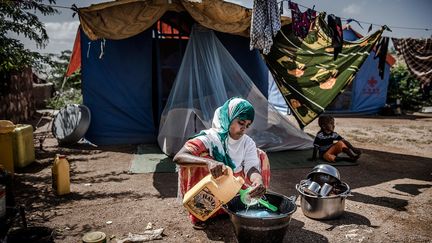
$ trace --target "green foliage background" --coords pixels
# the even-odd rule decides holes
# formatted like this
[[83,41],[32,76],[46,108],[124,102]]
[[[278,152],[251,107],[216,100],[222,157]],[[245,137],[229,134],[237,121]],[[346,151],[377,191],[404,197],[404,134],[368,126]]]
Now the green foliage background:
[[80,70],[78,70],[69,77],[65,77],[65,75],[71,55],[71,51],[65,50],[59,55],[50,54],[49,57],[51,61],[50,68],[48,72],[48,81],[53,83],[55,87],[56,92],[54,97],[48,100],[47,107],[53,109],[60,109],[68,104],[82,104],[81,83],[81,77]]
[[[44,48],[48,42],[49,39],[44,26],[35,13],[39,13],[43,15],[52,15],[60,13],[50,5],[55,4],[56,0],[38,0],[24,1],[0,0],[0,73],[7,73],[13,71],[18,71],[28,67],[38,68],[43,63],[49,62],[49,59],[37,52],[30,51],[29,49],[26,49],[21,41],[11,37],[10,38],[12,32],[16,35],[21,35],[35,42],[39,48]],[[49,3],[45,5],[43,2]]]
[[401,104],[402,108],[406,110],[417,111],[424,106],[432,106],[432,94],[426,95],[422,93],[421,87],[421,83],[411,75],[406,65],[402,62],[398,62],[395,66],[392,67],[390,74],[388,91],[388,95],[387,97],[388,103],[395,103],[397,98],[401,99]]

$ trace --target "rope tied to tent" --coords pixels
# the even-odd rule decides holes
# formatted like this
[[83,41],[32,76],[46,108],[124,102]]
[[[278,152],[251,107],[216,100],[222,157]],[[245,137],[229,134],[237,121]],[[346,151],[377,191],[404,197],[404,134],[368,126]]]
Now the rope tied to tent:
[[106,43],[106,39],[104,38],[103,38],[100,44],[101,52],[99,56],[99,59],[102,59],[104,55],[104,51]]
[[91,45],[91,42],[92,41],[88,42],[87,56],[87,60],[89,57]]

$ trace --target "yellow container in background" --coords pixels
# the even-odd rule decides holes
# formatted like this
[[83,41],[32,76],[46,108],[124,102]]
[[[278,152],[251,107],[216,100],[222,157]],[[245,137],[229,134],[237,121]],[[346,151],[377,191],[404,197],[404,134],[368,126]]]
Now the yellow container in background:
[[0,163],[4,168],[5,169],[12,174],[14,173],[13,147],[13,131],[15,127],[15,126],[12,122],[5,120],[0,120]]
[[14,173],[13,149],[13,133],[11,132],[9,133],[0,133],[0,164],[3,165],[4,169],[5,169],[12,174]]
[[33,162],[34,162],[35,158],[35,151],[33,139],[33,128],[31,125],[23,124],[17,124],[13,132],[13,159],[15,168],[22,168],[28,165]]
[[8,120],[0,120],[0,133],[7,133],[12,132],[15,128],[16,127],[13,122],[12,122]]
[[62,195],[69,194],[70,192],[70,166],[65,155],[56,155],[52,168],[52,185],[54,192],[58,195]]

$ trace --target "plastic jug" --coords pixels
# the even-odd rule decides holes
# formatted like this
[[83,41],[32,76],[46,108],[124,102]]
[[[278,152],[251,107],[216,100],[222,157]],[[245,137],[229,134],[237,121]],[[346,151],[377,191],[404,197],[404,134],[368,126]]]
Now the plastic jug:
[[54,161],[52,169],[52,185],[54,192],[58,195],[64,195],[70,193],[70,175],[69,173],[70,167],[65,155],[57,155]]
[[219,210],[222,205],[230,201],[239,191],[244,183],[244,179],[240,177],[234,177],[232,169],[226,166],[228,173],[216,179],[210,174],[205,177],[186,193],[183,200],[184,207],[192,214],[202,221],[206,220],[212,215]]
[[2,166],[8,171],[13,174],[14,172],[14,159],[13,150],[14,152],[13,138],[15,126],[11,121],[5,120],[0,120],[0,165],[4,165]]
[[35,161],[35,152],[33,138],[33,126],[26,124],[17,124],[13,132],[13,150],[14,168],[22,168],[26,166]]

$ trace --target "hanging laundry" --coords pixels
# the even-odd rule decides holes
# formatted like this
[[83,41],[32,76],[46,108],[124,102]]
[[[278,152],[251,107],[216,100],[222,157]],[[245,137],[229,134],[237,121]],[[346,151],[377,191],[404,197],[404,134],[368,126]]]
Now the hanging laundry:
[[348,24],[354,21],[356,23],[363,29],[363,28],[359,21],[356,20],[352,18],[348,18],[346,21],[347,25]]
[[376,51],[374,59],[379,58],[378,65],[379,75],[383,80],[384,76],[384,72],[385,68],[386,60],[388,49],[389,41],[389,37],[382,37],[378,44],[377,45]]
[[283,26],[279,33],[274,39],[274,43],[270,53],[263,57],[293,115],[302,127],[310,123],[323,112],[326,108],[348,84],[354,80],[355,76],[382,34],[383,29],[379,30],[368,36],[360,39],[354,42],[344,42],[343,51],[336,62],[333,55],[333,49],[329,27],[325,20],[325,13],[320,13],[305,39],[302,40],[297,37],[289,26]]
[[277,2],[276,0],[254,0],[254,5],[252,15],[250,35],[250,49],[256,48],[263,51],[264,54],[268,54],[273,43],[273,38],[281,28],[280,13]]
[[421,83],[422,92],[426,92],[430,87],[432,76],[432,38],[423,39],[403,38],[400,39],[396,38],[392,38],[393,45],[396,50],[398,55],[402,56],[411,74],[415,76]]
[[334,49],[334,60],[336,60],[338,55],[342,50],[343,38],[343,33],[342,29],[341,20],[340,18],[332,14],[329,14],[327,18],[328,25],[332,33],[331,38],[332,36],[332,46]]
[[283,9],[283,5],[284,1],[282,0],[280,3],[280,15],[283,15],[284,11]]
[[316,11],[309,9],[302,13],[299,8],[297,3],[296,3],[289,1],[289,8],[291,9],[292,23],[292,29],[295,35],[301,38],[305,38],[307,35],[309,31],[311,25],[314,21],[316,17]]

